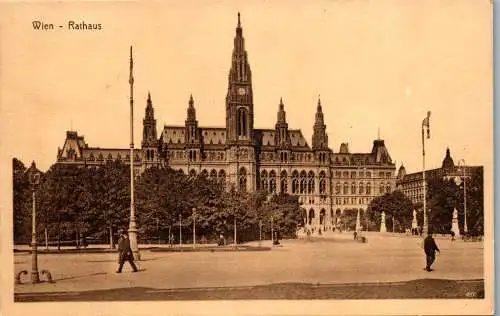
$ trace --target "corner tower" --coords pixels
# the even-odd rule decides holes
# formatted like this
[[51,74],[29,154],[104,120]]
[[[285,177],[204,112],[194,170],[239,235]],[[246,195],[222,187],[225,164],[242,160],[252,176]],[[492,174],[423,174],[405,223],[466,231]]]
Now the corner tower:
[[154,109],[153,107],[150,93],[148,91],[147,106],[146,104],[145,115],[143,121],[143,137],[141,145],[143,157],[142,158],[142,162],[143,169],[148,168],[154,165],[157,165],[159,161],[158,152],[158,140],[156,126],[156,120],[154,116]]

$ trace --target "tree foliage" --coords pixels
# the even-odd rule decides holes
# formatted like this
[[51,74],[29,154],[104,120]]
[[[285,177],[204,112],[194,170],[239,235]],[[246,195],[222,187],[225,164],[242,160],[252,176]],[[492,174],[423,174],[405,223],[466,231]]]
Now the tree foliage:
[[[148,169],[135,179],[135,210],[139,241],[146,242],[159,237],[164,241],[168,240],[169,234],[174,236],[177,243],[180,239],[180,232],[182,228],[183,242],[191,242],[193,229],[195,226],[197,238],[212,241],[221,234],[232,240],[236,224],[238,242],[258,239],[261,227],[265,237],[270,237],[272,217],[273,230],[279,230],[282,236],[295,237],[297,226],[301,222],[300,209],[297,197],[288,195],[270,196],[264,192],[245,193],[233,189],[226,190],[223,185],[201,176],[191,177],[167,167]],[[49,239],[61,241],[76,240],[82,234],[93,237],[103,243],[116,233],[118,228],[127,228],[130,216],[130,168],[118,162],[110,162],[98,167],[81,167],[54,165],[47,171],[37,191],[38,240],[42,238],[44,229],[48,229]],[[31,230],[30,221],[31,190],[25,173],[26,167],[19,161],[14,159],[14,233],[16,242],[28,242]]]
[[[456,208],[458,213],[458,222],[461,233],[464,233],[464,186],[463,177],[457,177],[456,179],[438,178],[433,178],[428,181],[428,190],[427,197],[429,213],[429,229],[439,233],[448,233],[451,229],[454,208]],[[468,232],[475,234],[484,234],[484,224],[483,179],[481,169],[473,169],[471,176],[466,178],[467,220]]]
[[386,226],[388,231],[392,231],[392,227],[394,227],[394,231],[402,232],[411,227],[411,223],[413,214],[413,206],[411,200],[399,190],[394,191],[375,198],[371,201],[367,211],[369,218],[372,222],[376,223],[377,227],[380,227],[382,212],[385,212],[386,220]]

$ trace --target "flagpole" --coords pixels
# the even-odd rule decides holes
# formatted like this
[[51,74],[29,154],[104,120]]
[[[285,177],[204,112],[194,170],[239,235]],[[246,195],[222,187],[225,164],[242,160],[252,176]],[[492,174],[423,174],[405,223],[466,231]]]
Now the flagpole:
[[130,219],[128,233],[131,247],[135,260],[140,260],[140,255],[138,246],[137,235],[135,212],[134,187],[134,168],[135,160],[134,151],[133,128],[133,105],[134,101],[133,96],[133,86],[134,82],[133,73],[133,63],[132,46],[130,46],[130,71],[129,75],[130,93],[130,161],[130,186],[131,190],[130,209]]
[[427,113],[427,117],[423,120],[422,125],[422,150],[423,168],[422,172],[423,178],[423,213],[424,217],[423,230],[423,236],[427,235],[428,231],[428,219],[426,207],[426,189],[425,166],[425,136],[424,138],[425,131],[425,127],[427,127],[427,137],[429,140],[430,136],[430,117],[431,113],[429,110]]

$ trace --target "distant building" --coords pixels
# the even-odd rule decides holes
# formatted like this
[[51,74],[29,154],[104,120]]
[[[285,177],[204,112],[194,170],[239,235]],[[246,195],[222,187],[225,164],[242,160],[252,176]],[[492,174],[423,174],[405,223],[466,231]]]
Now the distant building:
[[[366,210],[371,200],[375,197],[394,190],[396,185],[395,166],[382,139],[375,139],[370,153],[350,153],[347,143],[342,143],[338,153],[329,148],[322,104],[318,97],[311,146],[307,143],[300,129],[289,129],[283,99],[277,106],[277,119],[274,128],[254,129],[254,113],[252,75],[245,46],[239,14],[231,61],[225,106],[226,110],[226,124],[220,127],[200,127],[198,123],[193,96],[189,97],[185,125],[164,125],[158,138],[151,94],[148,94],[143,122],[143,136],[141,148],[134,151],[134,165],[138,173],[152,166],[167,166],[191,176],[200,175],[235,186],[238,190],[249,191],[264,190],[270,193],[284,193],[298,195],[304,209],[304,219],[308,227],[331,229],[346,209]],[[58,151],[57,164],[85,166],[102,164],[108,161],[120,160],[126,164],[130,163],[129,149],[107,149],[87,146],[83,137],[72,131],[68,131],[65,143]]]
[[[443,160],[441,168],[426,170],[425,173],[426,181],[437,178],[456,179],[462,179],[464,175],[464,171],[463,168],[465,168],[465,176],[469,178],[475,170],[480,170],[480,174],[483,174],[483,166],[456,166],[451,156],[449,148],[447,148],[445,156]],[[396,184],[397,189],[402,191],[407,197],[409,197],[413,204],[423,203],[423,176],[422,171],[409,174],[406,174],[405,166],[401,165],[398,172]]]

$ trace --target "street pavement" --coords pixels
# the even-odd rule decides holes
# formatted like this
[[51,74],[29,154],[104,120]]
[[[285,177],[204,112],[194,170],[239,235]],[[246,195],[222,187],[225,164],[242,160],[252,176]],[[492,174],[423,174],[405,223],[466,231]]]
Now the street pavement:
[[[231,298],[230,289],[234,293],[241,292],[240,297],[235,293],[234,299],[253,293],[256,298],[312,298],[302,294],[316,292],[319,297],[341,298],[348,286],[351,290],[349,297],[357,298],[355,293],[364,297],[398,298],[411,297],[421,289],[432,285],[440,291],[426,293],[435,297],[447,297],[446,291],[460,293],[460,296],[469,295],[471,299],[480,296],[484,277],[483,266],[483,243],[457,241],[452,243],[449,238],[435,238],[442,252],[437,257],[432,272],[424,271],[425,261],[421,238],[410,236],[392,236],[388,234],[366,234],[369,243],[361,243],[352,240],[352,235],[345,233],[325,236],[282,241],[280,247],[274,247],[269,251],[231,252],[157,252],[141,250],[141,261],[137,262],[141,272],[132,273],[127,262],[121,274],[114,273],[117,267],[117,255],[113,253],[57,254],[40,254],[38,260],[39,271],[46,269],[51,272],[54,283],[30,284],[28,276],[21,276],[23,284],[14,286],[15,300],[62,300],[69,299],[77,293],[94,293],[94,298],[103,296],[97,291],[110,294],[115,289],[112,300],[124,289],[141,289],[144,299],[156,297],[169,297],[173,299],[199,298],[214,299]],[[31,256],[26,253],[14,253],[15,272],[31,269]],[[383,284],[408,288],[409,283],[409,291],[389,291],[382,288]],[[271,241],[263,241],[262,246],[271,246]],[[364,295],[359,293],[360,285],[364,286]],[[281,297],[272,293],[284,293]],[[133,295],[128,299],[138,299]],[[287,286],[287,291],[280,287]]]

